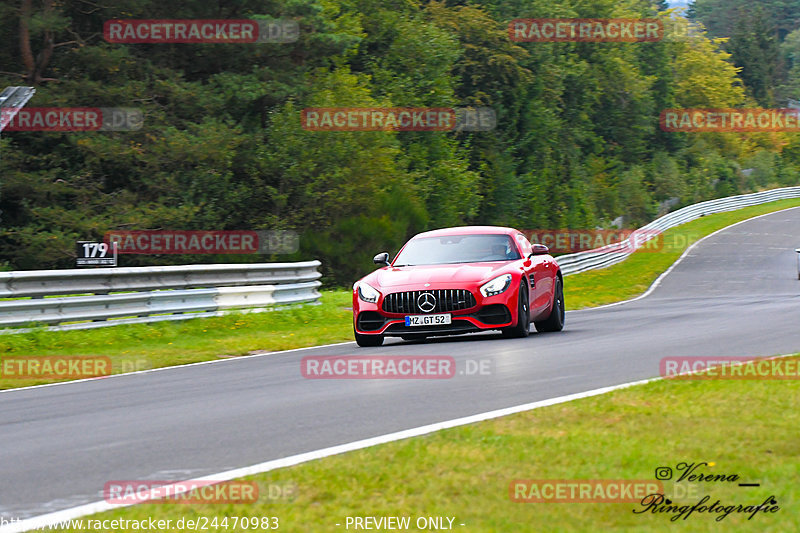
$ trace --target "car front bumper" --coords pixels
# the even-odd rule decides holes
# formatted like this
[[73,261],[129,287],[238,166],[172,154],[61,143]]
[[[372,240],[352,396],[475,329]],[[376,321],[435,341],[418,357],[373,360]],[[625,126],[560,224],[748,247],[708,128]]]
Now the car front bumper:
[[[491,330],[498,330],[513,326],[516,322],[517,305],[509,306],[508,299],[516,303],[517,297],[515,290],[512,294],[503,294],[486,298],[478,297],[476,305],[468,309],[446,312],[451,315],[451,325],[405,326],[405,314],[397,313],[387,313],[382,307],[383,297],[376,303],[366,303],[359,299],[356,292],[353,299],[354,319],[354,327],[356,332],[363,335],[405,336],[420,335],[428,336],[445,335],[452,335]],[[425,315],[425,313],[408,313],[408,315]],[[428,314],[440,314],[438,312]]]

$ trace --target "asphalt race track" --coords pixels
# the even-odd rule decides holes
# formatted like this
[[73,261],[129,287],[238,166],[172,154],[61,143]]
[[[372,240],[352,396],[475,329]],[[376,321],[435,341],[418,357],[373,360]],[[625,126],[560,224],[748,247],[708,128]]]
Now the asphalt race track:
[[[102,499],[103,484],[112,480],[170,479],[182,480],[459,417],[658,376],[660,359],[667,356],[774,355],[800,351],[800,286],[795,249],[800,247],[800,211],[799,207],[736,225],[701,242],[648,297],[620,305],[568,313],[563,333],[532,334],[529,338],[506,340],[494,334],[472,335],[422,343],[389,340],[383,348],[361,349],[353,343],[61,385],[0,393],[0,515],[26,518]],[[461,371],[469,361],[489,360],[490,374],[427,380],[312,380],[301,377],[300,362],[304,356],[323,355],[451,355]]]

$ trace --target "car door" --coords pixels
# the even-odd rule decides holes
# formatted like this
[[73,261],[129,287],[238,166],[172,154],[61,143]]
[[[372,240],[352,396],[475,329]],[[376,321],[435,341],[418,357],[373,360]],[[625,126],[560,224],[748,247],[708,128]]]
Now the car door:
[[535,255],[531,256],[532,250],[532,245],[523,234],[519,233],[516,238],[525,257],[530,257],[530,266],[526,268],[526,274],[530,280],[531,290],[530,307],[534,318],[547,307],[551,300],[551,295],[553,288],[553,274],[554,268],[553,261],[549,255]]

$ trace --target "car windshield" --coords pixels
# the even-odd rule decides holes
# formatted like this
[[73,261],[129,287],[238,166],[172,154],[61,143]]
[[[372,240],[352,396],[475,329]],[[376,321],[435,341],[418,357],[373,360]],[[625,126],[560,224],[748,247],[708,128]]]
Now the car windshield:
[[395,261],[394,267],[405,266],[447,264],[482,262],[505,261],[520,259],[520,256],[512,240],[508,235],[500,234],[460,235],[439,237],[417,238],[408,242]]

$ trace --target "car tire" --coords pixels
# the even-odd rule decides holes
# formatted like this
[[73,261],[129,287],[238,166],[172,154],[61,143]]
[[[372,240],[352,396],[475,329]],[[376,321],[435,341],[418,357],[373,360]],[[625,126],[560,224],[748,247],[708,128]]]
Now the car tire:
[[565,310],[563,290],[563,283],[560,277],[556,277],[556,286],[554,292],[554,296],[550,316],[546,319],[542,321],[535,321],[534,324],[537,332],[557,332],[563,329],[565,321]]
[[357,333],[359,332],[354,331],[355,339],[359,347],[377,347],[382,345],[384,340],[384,335],[364,335]]
[[530,320],[520,318],[529,316],[529,300],[527,287],[524,282],[520,286],[518,300],[518,321],[516,325],[512,327],[504,329],[503,333],[505,337],[518,338],[523,338],[529,336]]

